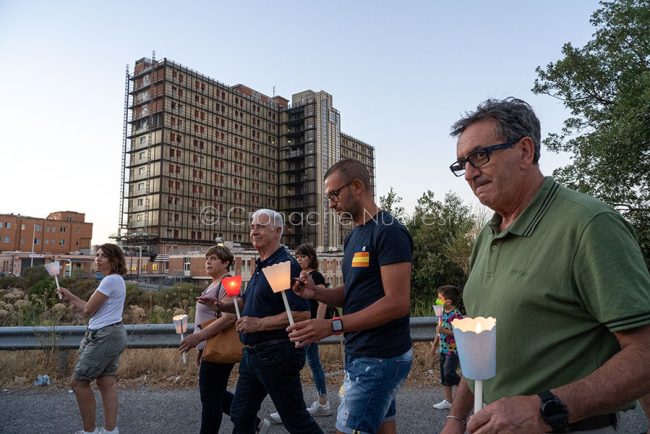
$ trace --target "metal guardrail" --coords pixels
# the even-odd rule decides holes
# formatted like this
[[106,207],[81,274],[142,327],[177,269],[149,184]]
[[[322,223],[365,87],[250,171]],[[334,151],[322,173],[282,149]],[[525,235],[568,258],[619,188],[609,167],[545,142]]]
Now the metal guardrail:
[[[77,349],[86,330],[86,326],[35,326],[33,327],[0,327],[0,350],[64,349]],[[129,348],[175,348],[179,346],[180,338],[176,333],[173,324],[132,324],[125,326],[127,333],[127,344]],[[432,341],[435,335],[435,329],[436,317],[411,317],[410,322],[410,328],[411,336],[414,341]],[[330,336],[321,342],[321,344],[336,344],[340,342],[338,336]],[[192,333],[195,324],[189,324],[187,334]]]

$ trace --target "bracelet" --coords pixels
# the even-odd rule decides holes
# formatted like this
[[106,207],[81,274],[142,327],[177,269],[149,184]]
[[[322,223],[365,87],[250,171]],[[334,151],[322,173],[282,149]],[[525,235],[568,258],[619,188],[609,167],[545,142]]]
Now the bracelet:
[[451,415],[446,416],[447,419],[453,419],[458,421],[464,425],[466,425],[466,419],[461,418],[457,416]]

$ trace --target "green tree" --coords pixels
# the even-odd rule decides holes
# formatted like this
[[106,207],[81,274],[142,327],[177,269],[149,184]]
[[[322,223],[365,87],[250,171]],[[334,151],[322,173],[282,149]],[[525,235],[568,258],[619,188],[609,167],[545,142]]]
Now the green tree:
[[646,260],[650,264],[650,220],[647,216],[650,211],[650,0],[601,1],[601,7],[593,13],[590,21],[596,30],[591,41],[580,49],[567,42],[562,48],[563,58],[542,68],[536,68],[538,76],[532,89],[535,94],[546,94],[562,100],[572,115],[565,121],[561,132],[549,134],[543,143],[554,152],[564,151],[572,153],[572,163],[555,171],[554,176],[563,183],[577,190],[594,195],[621,211],[635,226]]
[[398,196],[394,190],[392,186],[391,186],[388,193],[384,196],[380,196],[379,201],[379,207],[383,210],[388,212],[392,215],[399,221],[403,224],[406,224],[408,220],[407,216],[403,207],[398,205],[402,201],[402,197]]
[[454,193],[447,193],[443,201],[436,200],[433,192],[427,191],[418,200],[414,213],[407,226],[414,240],[413,292],[412,297],[414,311],[421,314],[431,310],[430,304],[435,298],[435,289],[444,284],[454,284],[462,287],[468,275],[468,260],[473,243],[473,234],[476,223],[470,208],[464,204],[458,195]]

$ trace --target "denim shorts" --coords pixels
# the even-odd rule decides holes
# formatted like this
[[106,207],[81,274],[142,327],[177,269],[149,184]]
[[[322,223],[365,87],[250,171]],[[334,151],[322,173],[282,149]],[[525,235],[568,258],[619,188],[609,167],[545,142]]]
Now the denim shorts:
[[87,330],[79,348],[79,358],[73,374],[74,379],[90,381],[102,376],[114,376],[117,372],[120,355],[126,346],[127,340],[126,330],[122,324],[118,324],[107,326],[97,330]]
[[336,429],[343,433],[374,433],[378,431],[382,423],[394,419],[396,412],[396,404],[395,397],[400,387],[406,379],[410,371],[413,355],[411,348],[404,354],[391,358],[346,357],[346,364],[345,377],[341,393],[341,399],[337,414]]

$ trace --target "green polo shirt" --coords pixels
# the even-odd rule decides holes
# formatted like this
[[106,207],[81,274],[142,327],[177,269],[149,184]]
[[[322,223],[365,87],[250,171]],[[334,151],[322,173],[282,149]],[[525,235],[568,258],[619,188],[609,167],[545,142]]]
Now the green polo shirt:
[[471,258],[471,272],[465,287],[463,296],[468,316],[493,316],[497,322],[497,353],[496,378],[484,381],[484,400],[488,403],[507,396],[531,394],[572,382],[591,373],[621,349],[612,332],[630,329],[650,324],[650,277],[632,228],[617,212],[598,200],[565,188],[548,176],[530,205],[506,230],[499,232],[500,216],[496,215],[480,233]]

